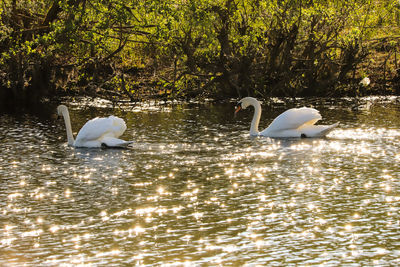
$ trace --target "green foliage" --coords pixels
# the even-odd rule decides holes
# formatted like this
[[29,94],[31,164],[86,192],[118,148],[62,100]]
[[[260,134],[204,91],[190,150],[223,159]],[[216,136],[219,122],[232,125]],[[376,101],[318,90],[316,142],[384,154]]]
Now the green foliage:
[[63,91],[75,91],[87,94],[102,94],[139,100],[145,97],[187,97],[202,96],[225,97],[244,95],[277,96],[352,94],[353,88],[358,89],[358,81],[370,72],[365,67],[371,66],[371,51],[381,49],[385,60],[374,60],[380,64],[393,64],[390,68],[385,68],[394,80],[393,73],[398,67],[396,62],[399,43],[400,5],[398,1],[390,0],[311,1],[305,0],[186,0],[182,1],[140,0],[121,1],[117,0],[90,1],[84,0],[34,1],[30,0],[4,0],[0,7],[0,97],[24,102],[38,101],[41,97]]

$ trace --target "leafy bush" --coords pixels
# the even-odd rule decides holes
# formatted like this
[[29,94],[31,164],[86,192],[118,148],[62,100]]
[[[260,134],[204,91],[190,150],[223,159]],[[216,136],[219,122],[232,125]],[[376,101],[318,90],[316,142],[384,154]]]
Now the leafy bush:
[[209,96],[220,98],[254,95],[261,97],[311,95],[333,96],[347,94],[351,95],[378,92],[359,87],[359,81],[366,76],[373,76],[374,86],[383,94],[399,86],[397,54],[399,45],[398,28],[400,21],[400,5],[398,1],[383,0],[379,1],[365,0],[333,1],[275,0],[271,1],[253,0],[192,0],[182,1],[140,0],[120,1],[116,0],[94,1],[78,0],[40,1],[24,0],[4,0],[0,7],[0,97],[11,106],[38,103],[43,97],[63,93],[73,93],[105,96],[117,99],[128,97],[133,101],[149,97],[165,97],[169,98]]

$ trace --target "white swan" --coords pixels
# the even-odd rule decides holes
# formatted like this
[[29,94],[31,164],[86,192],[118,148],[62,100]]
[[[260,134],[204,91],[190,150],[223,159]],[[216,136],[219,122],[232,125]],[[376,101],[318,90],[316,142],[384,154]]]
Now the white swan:
[[334,128],[340,123],[336,123],[331,125],[313,125],[322,118],[318,110],[311,108],[304,107],[300,108],[293,108],[284,112],[274,119],[270,125],[264,130],[260,132],[258,131],[258,127],[261,115],[261,106],[259,101],[252,97],[245,97],[239,101],[236,107],[235,114],[241,109],[245,109],[249,106],[253,106],[255,109],[250,129],[250,135],[254,136],[258,136],[258,135],[275,138],[289,138],[312,137],[324,137]]
[[126,147],[134,141],[125,141],[117,138],[123,134],[127,127],[123,119],[114,116],[110,116],[106,118],[95,118],[87,122],[80,130],[75,141],[73,136],[68,108],[64,105],[59,105],[57,108],[58,116],[63,115],[67,133],[68,145],[76,147],[96,148],[101,147],[115,147],[119,148]]

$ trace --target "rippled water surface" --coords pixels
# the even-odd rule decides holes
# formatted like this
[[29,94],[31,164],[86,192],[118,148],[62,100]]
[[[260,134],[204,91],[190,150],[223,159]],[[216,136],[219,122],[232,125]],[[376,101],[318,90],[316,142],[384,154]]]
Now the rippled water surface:
[[122,109],[69,103],[73,129],[76,133],[89,118],[113,113],[125,119],[128,127],[123,138],[137,141],[129,150],[75,149],[67,146],[63,121],[43,119],[32,116],[13,117],[5,115],[0,116],[0,266],[118,266],[122,265],[171,266],[224,266],[351,265],[355,266],[378,265],[400,265],[400,100],[395,98],[366,99],[356,103],[352,100],[331,101],[325,100],[306,101],[286,106],[278,102],[264,108],[260,125],[265,128],[272,119],[286,108],[307,104],[319,108],[324,119],[320,123],[328,124],[340,121],[340,126],[324,139],[289,139],[251,138],[247,135],[253,110],[242,111],[237,118],[233,118],[233,104],[185,104],[157,107],[142,106]]

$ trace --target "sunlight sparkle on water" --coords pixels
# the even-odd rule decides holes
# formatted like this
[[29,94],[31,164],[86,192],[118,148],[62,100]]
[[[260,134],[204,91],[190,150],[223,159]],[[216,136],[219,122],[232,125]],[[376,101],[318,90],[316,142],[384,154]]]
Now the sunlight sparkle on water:
[[[0,115],[0,127],[6,138],[1,138],[0,175],[4,179],[0,190],[4,200],[0,205],[0,227],[4,230],[0,234],[0,266],[96,266],[100,265],[159,266],[288,266],[399,266],[400,252],[397,248],[399,221],[399,174],[397,166],[399,162],[400,112],[397,99],[393,107],[373,102],[370,110],[352,109],[348,103],[337,105],[323,100],[295,99],[296,103],[273,105],[262,116],[262,126],[266,126],[280,112],[294,105],[315,106],[323,117],[322,125],[340,121],[339,126],[325,139],[277,139],[247,136],[252,109],[237,119],[232,118],[232,103],[185,106],[149,109],[127,105],[134,110],[122,110],[110,102],[102,109],[72,104],[71,115],[75,135],[88,119],[113,114],[123,118],[128,126],[123,138],[136,141],[133,148],[124,150],[92,149],[80,149],[67,146],[63,122],[45,121],[29,117],[32,123],[15,118],[3,124],[4,118]],[[357,99],[356,108],[363,101]]]
[[352,226],[351,224],[346,224],[344,227],[345,230],[347,231],[351,231],[353,227]]
[[21,234],[21,237],[36,237],[41,235],[44,231],[42,229],[38,229],[36,230],[35,230],[24,232]]
[[134,233],[137,235],[145,232],[145,228],[144,228],[140,226],[135,226],[133,229]]
[[51,226],[49,230],[51,231],[49,232],[56,233],[59,229],[60,231],[60,227],[58,225],[55,225]]
[[19,197],[22,197],[23,195],[24,194],[17,192],[19,193],[13,193],[9,195],[8,194],[8,198],[11,200],[14,200]]

